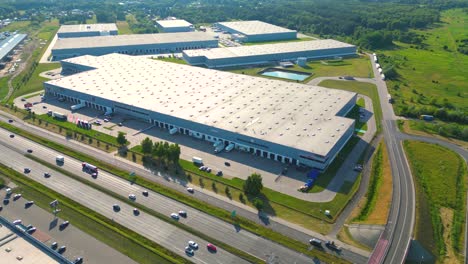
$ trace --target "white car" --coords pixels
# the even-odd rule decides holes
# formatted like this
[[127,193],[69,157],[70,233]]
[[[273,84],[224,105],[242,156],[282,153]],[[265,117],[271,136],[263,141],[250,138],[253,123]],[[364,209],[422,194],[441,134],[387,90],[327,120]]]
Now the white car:
[[190,247],[194,249],[198,249],[198,244],[197,243],[193,241],[189,241],[188,243]]
[[18,225],[22,223],[22,220],[20,219],[16,219],[18,220],[14,220],[12,223],[15,225]]
[[180,219],[179,218],[179,215],[175,213],[171,213],[170,217],[171,215],[171,219],[172,218],[176,220]]
[[194,250],[190,247],[185,247],[185,252],[190,255],[193,255],[194,254]]
[[135,194],[131,194],[127,197],[131,200],[136,200],[136,195]]
[[188,187],[187,190],[189,193],[194,193],[194,189],[190,187]]

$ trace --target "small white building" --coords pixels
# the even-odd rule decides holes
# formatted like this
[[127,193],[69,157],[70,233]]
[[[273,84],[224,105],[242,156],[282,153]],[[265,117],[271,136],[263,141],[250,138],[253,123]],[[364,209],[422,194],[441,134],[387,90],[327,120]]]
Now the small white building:
[[164,32],[164,33],[185,32],[189,32],[194,31],[194,26],[190,23],[185,20],[177,19],[171,20],[173,19],[169,20],[162,20],[156,21],[156,25],[160,31]]

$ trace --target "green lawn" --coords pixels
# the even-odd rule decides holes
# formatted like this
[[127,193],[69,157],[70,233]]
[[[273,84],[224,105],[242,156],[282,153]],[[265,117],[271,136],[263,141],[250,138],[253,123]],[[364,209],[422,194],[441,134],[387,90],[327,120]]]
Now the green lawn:
[[13,22],[7,26],[0,29],[1,32],[10,31],[14,31],[18,30],[21,33],[30,33],[30,29],[31,29],[30,25],[30,21],[17,21]]
[[[311,73],[313,75],[303,81],[305,83],[317,77],[330,76],[345,76],[347,75],[357,77],[365,77],[363,78],[373,77],[372,69],[369,58],[366,56],[360,56],[356,58],[349,58],[341,60],[315,61],[308,62],[306,67],[295,65],[287,69],[291,70]],[[257,67],[255,68],[245,68],[231,69],[228,71],[236,73],[275,79],[279,79],[272,77],[259,75],[258,72],[262,71],[266,67]],[[283,80],[290,81],[292,80],[280,79]]]
[[5,76],[5,77],[0,78],[0,101],[3,100],[8,93],[8,84],[9,76]]
[[317,84],[320,86],[337,89],[345,90],[358,93],[364,95],[368,96],[372,100],[377,129],[377,133],[379,133],[381,129],[382,112],[379,98],[376,86],[373,84],[361,82],[353,81],[342,81],[330,80],[326,80]]
[[117,21],[118,34],[121,35],[129,34],[133,34],[133,31],[131,30],[127,21]]
[[[397,71],[400,76],[397,80],[386,82],[390,92],[395,100],[394,106],[397,114],[403,105],[420,107],[432,105],[442,105],[445,99],[456,107],[464,111],[468,111],[468,105],[467,101],[468,93],[468,56],[460,53],[456,51],[459,40],[466,39],[468,35],[468,14],[460,9],[453,9],[442,12],[441,22],[431,29],[414,31],[419,34],[424,35],[427,39],[423,41],[427,47],[426,49],[418,49],[413,45],[395,42],[397,48],[382,51],[383,54],[390,57],[397,62],[398,66]],[[382,66],[385,67],[385,63],[381,62]],[[446,51],[444,45],[448,47]]]
[[[440,260],[454,252],[455,258],[460,259],[463,252],[463,247],[466,204],[466,183],[467,177],[466,165],[462,158],[454,152],[441,146],[417,141],[405,141],[404,146],[415,182],[416,194],[416,213],[415,234],[416,238]],[[453,219],[448,219],[441,213],[441,209],[448,209],[454,214]],[[451,229],[447,228],[448,224],[442,223],[451,223]]]

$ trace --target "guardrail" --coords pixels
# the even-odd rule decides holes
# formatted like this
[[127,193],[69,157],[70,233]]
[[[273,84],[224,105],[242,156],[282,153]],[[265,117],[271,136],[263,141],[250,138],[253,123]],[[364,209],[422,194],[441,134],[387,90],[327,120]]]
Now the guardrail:
[[18,227],[10,222],[6,219],[4,217],[0,216],[0,224],[1,224],[9,228],[13,232],[20,237],[23,238],[36,247],[53,258],[60,263],[65,264],[73,264],[73,262],[67,259],[66,258],[35,238],[28,233],[19,229]]

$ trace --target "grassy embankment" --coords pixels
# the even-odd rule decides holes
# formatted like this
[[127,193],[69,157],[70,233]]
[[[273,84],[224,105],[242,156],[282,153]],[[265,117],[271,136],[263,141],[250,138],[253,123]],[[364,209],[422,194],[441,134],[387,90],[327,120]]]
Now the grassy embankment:
[[[421,45],[395,42],[396,48],[381,51],[397,64],[397,71],[399,75],[397,79],[387,81],[387,85],[392,96],[395,100],[394,108],[397,115],[403,107],[433,107],[437,108],[444,107],[448,110],[454,107],[466,113],[468,109],[467,99],[468,95],[468,61],[467,56],[457,51],[458,46],[462,44],[468,33],[467,23],[468,19],[468,14],[461,9],[452,9],[441,13],[441,22],[426,30],[413,30],[413,32],[424,37]],[[440,133],[440,128],[436,131],[427,126],[418,125],[412,127],[416,130],[422,130],[431,134],[438,134],[451,137],[450,133]],[[459,124],[461,130],[468,129],[468,126]],[[451,130],[445,124],[444,130]],[[382,61],[382,67],[387,65]],[[441,121],[440,125],[444,125]]]
[[403,145],[410,165],[415,184],[416,194],[416,206],[415,237],[424,247],[432,252],[439,262],[446,263],[459,263],[462,259],[464,244],[464,234],[466,206],[466,192],[467,174],[466,165],[462,158],[450,150],[440,146],[417,141],[405,141]]
[[[369,58],[363,55],[356,58],[349,58],[340,60],[318,61],[314,61],[308,62],[306,67],[302,67],[297,65],[286,69],[290,70],[311,73],[312,75],[303,81],[301,82],[306,83],[315,78],[327,76],[343,76],[347,75],[351,76],[368,78],[373,76],[373,74]],[[230,72],[274,79],[278,79],[278,78],[260,75],[259,72],[268,67],[257,67],[255,68],[247,68],[233,69],[229,70]],[[282,79],[281,80],[296,82],[292,80]]]
[[375,115],[375,119],[377,128],[377,132],[378,134],[381,130],[382,111],[377,89],[377,88],[374,84],[354,81],[342,81],[330,80],[326,80],[319,83],[318,85],[321,86],[336,89],[344,90],[358,93],[364,95],[368,96],[372,100],[373,106],[373,114]]
[[[248,231],[276,242],[282,245],[310,256],[315,257],[328,262],[341,263],[348,263],[344,260],[320,251],[309,251],[308,244],[303,241],[298,241],[282,235],[278,233],[244,218],[238,216],[233,220],[231,216],[231,212],[226,211],[197,200],[192,197],[164,187],[137,175],[136,177],[129,176],[129,172],[120,170],[111,165],[79,152],[60,144],[44,139],[28,132],[14,127],[6,123],[0,122],[0,126],[36,142],[67,155],[83,161],[92,163],[102,169],[122,178],[147,188],[192,207],[219,218],[229,223],[235,224]],[[348,186],[343,186],[343,188],[351,189],[353,194],[359,185],[355,183],[352,187]],[[348,195],[337,195],[337,198],[345,199],[349,199]]]
[[[374,155],[372,162],[371,173],[369,183],[369,188],[366,194],[353,211],[347,221],[350,224],[362,224],[385,225],[387,220],[392,198],[392,176],[386,146],[382,141],[378,147]],[[339,239],[344,242],[368,250],[372,250],[354,239],[349,231],[348,227],[344,226],[338,235]]]
[[19,173],[0,164],[0,175],[11,180],[19,187],[15,192],[21,192],[25,198],[35,201],[35,204],[46,210],[50,210],[49,202],[56,199],[60,201],[60,218],[69,220],[78,228],[106,244],[112,247],[140,263],[178,263],[190,263],[190,261],[186,260],[172,252],[109,219],[54,191],[26,177]]

